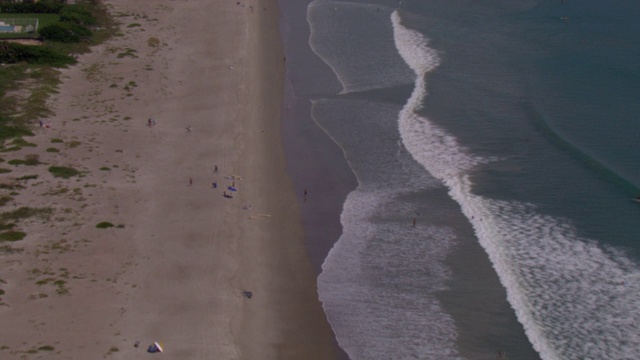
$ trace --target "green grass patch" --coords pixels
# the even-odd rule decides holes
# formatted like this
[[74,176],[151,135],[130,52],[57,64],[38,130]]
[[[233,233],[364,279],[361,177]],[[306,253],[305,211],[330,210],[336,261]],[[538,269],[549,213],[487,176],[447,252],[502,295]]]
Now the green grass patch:
[[[20,184],[14,183],[0,183],[0,189],[12,190],[19,189],[24,189],[24,186]],[[16,194],[17,196],[17,193]]]
[[81,174],[81,172],[75,169],[70,167],[58,166],[52,166],[49,168],[49,172],[55,177],[59,177],[63,178],[68,179],[74,176],[77,176]]
[[11,143],[12,145],[22,147],[37,147],[37,145],[33,143],[31,143],[27,141],[22,138],[15,138]]
[[46,345],[44,346],[42,346],[37,349],[40,351],[52,351],[56,349],[52,346]]
[[35,154],[30,154],[26,156],[24,160],[19,159],[15,159],[8,161],[8,164],[15,165],[21,165],[34,166],[42,164],[39,160],[39,155]]
[[19,231],[7,231],[9,232],[0,233],[0,241],[18,241],[24,239],[25,236],[26,238],[26,233]]
[[51,143],[62,143],[65,142],[61,139],[57,138],[53,138],[52,140],[51,138]]
[[2,196],[0,196],[0,206],[3,206],[7,204],[8,202],[13,200],[14,199],[10,196],[4,195]]
[[[3,6],[0,18],[39,18],[39,30],[62,21],[75,26],[74,31],[80,26],[89,26],[92,34],[86,31],[79,33],[86,40],[72,44],[49,41],[42,46],[30,46],[12,43],[0,42],[0,151],[18,150],[23,147],[33,145],[19,140],[17,144],[6,144],[7,140],[34,135],[31,129],[37,120],[49,117],[53,114],[47,104],[52,94],[56,93],[60,80],[60,72],[56,69],[76,62],[74,55],[89,52],[91,46],[102,43],[118,32],[115,23],[109,14],[107,6],[100,1],[84,1],[75,5],[66,5],[56,1],[24,2],[1,1]],[[30,13],[43,7],[54,5],[60,16],[54,13]],[[28,95],[16,94],[13,89],[19,89]],[[0,37],[10,37],[15,35],[2,33]]]
[[98,170],[105,171],[109,171],[112,170],[108,167],[102,167]]
[[60,150],[54,147],[50,147],[45,150],[46,152],[55,153],[59,153],[60,151]]
[[0,168],[0,174],[4,173],[8,173],[13,171],[10,169]]
[[13,229],[15,226],[15,224],[13,223],[10,223],[6,224],[0,224],[0,231],[9,230]]
[[114,227],[114,224],[104,221],[106,222],[101,222],[96,225],[96,228],[103,229]]
[[2,213],[0,213],[0,223],[4,224],[8,221],[17,221],[33,217],[40,217],[45,219],[49,217],[53,213],[53,209],[48,207],[41,208],[23,207],[18,208],[18,209]]

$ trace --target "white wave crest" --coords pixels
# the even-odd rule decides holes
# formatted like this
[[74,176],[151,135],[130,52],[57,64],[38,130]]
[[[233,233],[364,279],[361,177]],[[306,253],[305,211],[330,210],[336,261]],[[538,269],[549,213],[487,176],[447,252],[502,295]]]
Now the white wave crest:
[[466,217],[471,221],[481,245],[487,253],[507,293],[508,299],[533,346],[543,359],[640,359],[640,342],[637,335],[640,328],[640,308],[636,305],[640,295],[640,286],[636,283],[640,276],[640,268],[619,251],[603,249],[594,242],[579,237],[568,221],[539,214],[532,205],[492,200],[473,194],[469,174],[474,167],[493,160],[472,156],[452,136],[425,117],[418,114],[427,93],[425,74],[437,67],[439,60],[437,53],[428,47],[428,41],[423,35],[402,26],[399,14],[394,11],[392,18],[397,49],[416,74],[415,89],[407,103],[400,113],[398,123],[403,143],[416,161],[448,187],[450,196],[459,203]]

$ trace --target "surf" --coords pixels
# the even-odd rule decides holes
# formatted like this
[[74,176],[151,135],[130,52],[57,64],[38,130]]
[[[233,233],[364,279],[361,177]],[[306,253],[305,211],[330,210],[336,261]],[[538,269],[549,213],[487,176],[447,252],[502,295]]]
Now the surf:
[[627,334],[637,334],[640,312],[633,302],[640,296],[640,287],[636,285],[640,269],[622,250],[600,245],[596,240],[580,237],[570,220],[543,215],[534,204],[489,199],[473,193],[472,173],[500,158],[481,158],[472,154],[452,135],[424,115],[423,100],[428,96],[426,78],[437,66],[441,60],[437,52],[429,47],[429,40],[419,32],[403,27],[400,13],[394,12],[391,17],[397,51],[415,74],[414,92],[398,115],[398,125],[403,144],[416,161],[448,187],[450,195],[459,205],[473,227],[479,242],[486,252],[507,293],[507,297],[534,348],[543,359],[613,358],[622,359],[637,358],[640,353],[640,345],[627,340]]

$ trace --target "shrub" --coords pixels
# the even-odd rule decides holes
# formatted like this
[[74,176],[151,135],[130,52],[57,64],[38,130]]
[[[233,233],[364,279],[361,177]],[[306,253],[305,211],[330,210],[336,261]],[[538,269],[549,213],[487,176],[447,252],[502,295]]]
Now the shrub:
[[[42,46],[30,46],[14,43],[0,43],[0,63],[7,63],[11,64],[15,63],[24,62],[43,65],[49,65],[55,67],[60,67],[76,63],[76,61],[73,57],[59,53],[50,48]],[[18,135],[21,135],[26,131],[13,126],[14,130],[20,130]],[[5,138],[12,137],[5,134],[1,134],[0,137]]]
[[[28,129],[16,126],[6,125],[2,119],[0,119],[0,141],[7,139],[14,138],[22,136],[32,136],[35,134]],[[2,57],[1,50],[1,44],[0,47],[0,62],[2,62],[1,57]]]
[[54,175],[54,177],[61,177],[67,179],[81,174],[80,171],[70,167],[55,166],[51,166],[48,171]]
[[15,159],[8,161],[8,164],[15,165],[24,165],[33,166],[41,164],[39,160],[39,155],[35,154],[28,154],[30,155],[26,155],[25,160]]
[[90,37],[93,33],[85,26],[74,23],[58,22],[42,27],[39,31],[40,35],[46,40],[55,41],[65,43],[77,43]]
[[26,238],[26,233],[19,231],[7,231],[9,232],[0,233],[0,241],[18,241],[24,239],[25,236]]
[[59,1],[47,0],[42,0],[38,2],[15,2],[1,1],[2,12],[7,13],[59,13],[64,6],[65,6],[63,2]]
[[65,7],[59,13],[60,17],[60,21],[65,22],[81,25],[92,26],[97,24],[97,19],[89,9],[81,4],[73,4]]
[[114,226],[115,225],[109,222],[101,222],[96,225],[96,228],[102,229],[109,228]]

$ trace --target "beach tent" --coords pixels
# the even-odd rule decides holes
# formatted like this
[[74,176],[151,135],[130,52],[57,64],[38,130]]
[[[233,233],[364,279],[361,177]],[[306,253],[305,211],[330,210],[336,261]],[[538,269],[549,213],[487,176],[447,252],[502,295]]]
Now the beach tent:
[[149,346],[147,351],[150,353],[163,352],[163,348],[162,347],[158,342],[154,342],[153,344]]

